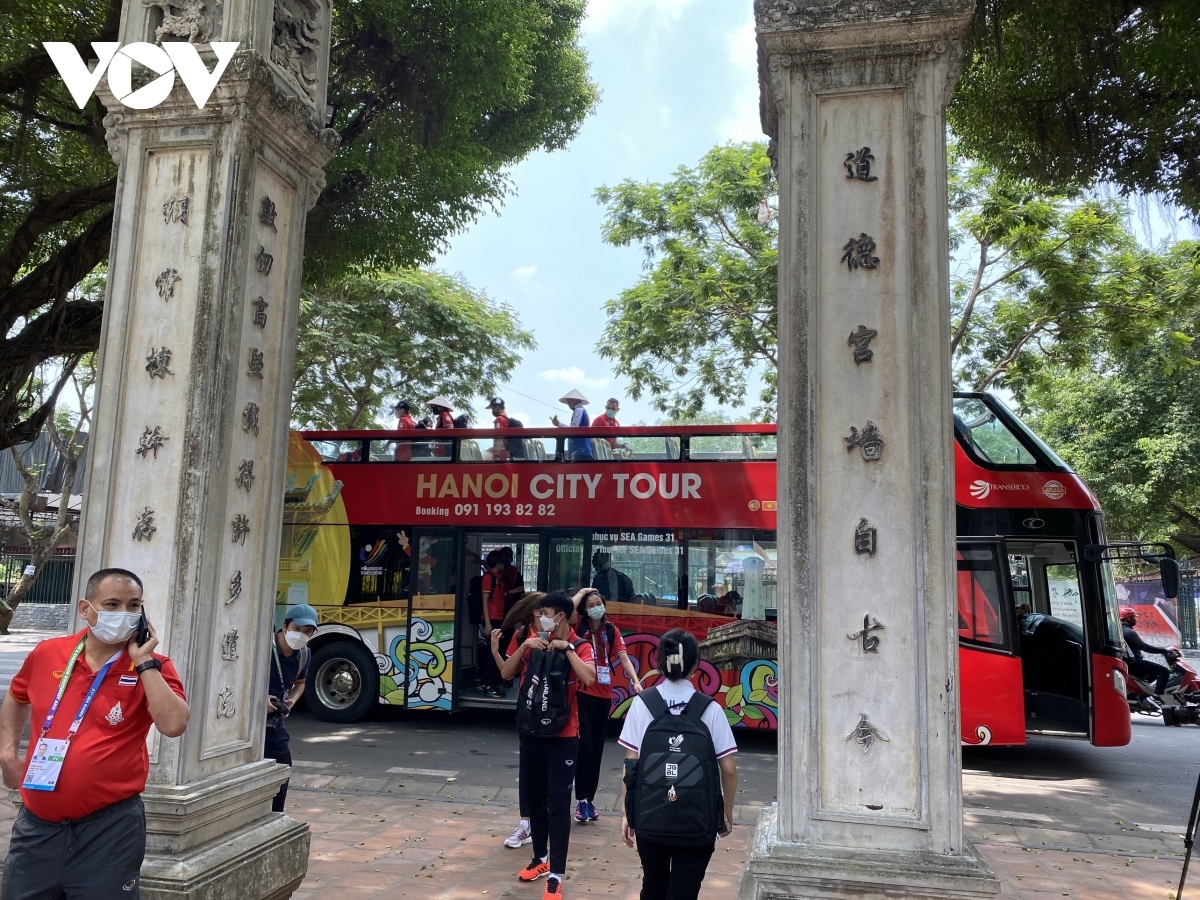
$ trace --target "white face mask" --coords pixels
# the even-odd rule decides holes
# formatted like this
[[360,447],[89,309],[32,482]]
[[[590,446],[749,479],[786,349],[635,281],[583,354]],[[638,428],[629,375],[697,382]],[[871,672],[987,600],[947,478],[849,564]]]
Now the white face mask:
[[284,635],[285,641],[291,649],[298,651],[306,646],[310,639],[308,635],[299,631],[287,631]]
[[539,615],[539,622],[542,631],[550,632],[555,628],[555,619],[552,617],[547,617],[543,615]]
[[100,641],[107,644],[117,644],[127,642],[136,631],[140,622],[141,614],[137,613],[97,610],[97,625],[89,626],[92,633]]
[[605,613],[605,607],[602,605],[587,608],[587,613],[590,618],[597,621],[604,617]]

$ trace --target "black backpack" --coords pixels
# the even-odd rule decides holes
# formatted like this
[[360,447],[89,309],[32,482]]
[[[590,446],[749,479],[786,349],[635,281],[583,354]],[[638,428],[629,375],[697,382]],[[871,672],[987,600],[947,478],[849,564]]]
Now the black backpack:
[[[526,458],[524,439],[519,437],[508,437],[506,440],[506,448],[511,458],[516,459],[522,459]],[[523,429],[524,425],[521,421],[511,417],[508,417],[508,429]]]
[[[565,651],[533,650],[530,654],[521,682],[517,699],[516,724],[519,733],[539,737],[555,737],[566,727],[571,715],[571,707],[568,702],[567,683],[572,674],[570,662]],[[571,645],[576,648],[584,642],[578,641]]]
[[724,824],[720,772],[711,734],[701,717],[713,699],[698,691],[690,699],[681,715],[672,715],[657,688],[650,688],[639,695],[654,718],[643,737],[636,766],[626,793],[626,816],[639,837],[662,844],[682,846],[703,846],[711,844]]

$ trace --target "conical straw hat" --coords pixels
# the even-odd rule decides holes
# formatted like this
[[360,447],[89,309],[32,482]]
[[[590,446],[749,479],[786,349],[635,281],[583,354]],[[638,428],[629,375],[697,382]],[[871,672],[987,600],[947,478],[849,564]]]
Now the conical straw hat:
[[578,389],[573,389],[560,398],[560,402],[565,404],[570,400],[574,400],[579,401],[582,405],[587,405],[589,401],[587,399]]

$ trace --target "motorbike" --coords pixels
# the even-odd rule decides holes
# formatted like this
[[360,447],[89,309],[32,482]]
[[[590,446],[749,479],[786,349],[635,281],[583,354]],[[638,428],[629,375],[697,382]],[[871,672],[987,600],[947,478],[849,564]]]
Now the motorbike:
[[1183,661],[1182,653],[1173,646],[1167,648],[1166,661],[1171,674],[1160,702],[1154,695],[1154,681],[1141,679],[1131,673],[1127,677],[1127,700],[1131,712],[1146,715],[1161,716],[1165,725],[1178,727],[1187,724],[1200,724],[1200,676],[1192,666]]

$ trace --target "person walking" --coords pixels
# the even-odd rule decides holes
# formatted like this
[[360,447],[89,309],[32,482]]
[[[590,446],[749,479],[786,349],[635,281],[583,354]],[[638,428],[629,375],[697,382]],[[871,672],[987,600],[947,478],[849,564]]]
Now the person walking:
[[[140,871],[146,848],[145,812],[141,797],[150,770],[146,738],[152,724],[166,738],[178,738],[187,728],[190,712],[179,675],[168,657],[154,652],[159,643],[156,631],[143,614],[143,584],[135,572],[108,567],[90,575],[76,611],[88,626],[75,634],[45,640],[30,652],[11,684],[0,709],[0,769],[5,787],[21,790],[22,805],[14,823],[0,893],[2,900],[136,900],[140,895]],[[19,741],[32,711],[34,728],[26,761],[19,759]]]
[[[699,667],[699,648],[695,637],[682,629],[673,629],[662,636],[658,650],[658,670],[666,680],[633,698],[619,741],[626,749],[626,775],[622,783],[622,838],[628,847],[636,847],[643,866],[642,900],[696,900],[717,838],[731,834],[737,784],[736,743],[722,707],[689,683]],[[721,818],[694,834],[681,832],[709,804]],[[680,765],[701,771],[701,781],[674,789]],[[630,822],[629,794],[632,782],[635,821]],[[644,747],[647,760],[639,759]]]
[[[318,619],[316,610],[308,604],[297,604],[288,609],[282,628],[273,635],[269,668],[269,692],[267,710],[267,722],[264,740],[264,757],[291,767],[290,736],[286,727],[286,720],[295,704],[304,693],[310,656],[307,643],[316,630]],[[289,783],[285,779],[272,802],[273,812],[283,812]]]
[[[596,671],[589,643],[576,640],[570,621],[576,611],[572,599],[564,590],[555,590],[541,599],[537,614],[540,631],[527,638],[504,663],[501,677],[512,678],[520,671],[525,671],[518,703],[518,726],[523,726],[521,699],[528,697],[530,710],[539,700],[543,704],[538,713],[529,717],[520,732],[519,777],[526,792],[534,858],[517,876],[524,883],[547,877],[543,900],[561,900],[570,840],[570,805],[572,784],[579,745],[577,690],[595,682]],[[538,734],[542,721],[560,729],[548,735]],[[493,648],[499,645],[501,629],[492,631]]]
[[642,686],[619,629],[605,617],[605,600],[598,591],[589,588],[584,590],[581,602],[583,612],[577,630],[577,637],[590,642],[596,662],[597,677],[594,684],[580,689],[578,695],[580,734],[580,747],[575,782],[576,811],[574,817],[577,823],[596,822],[599,817],[594,801],[600,778],[603,752],[612,705],[612,674],[615,662],[619,661],[634,692],[641,693]]
[[[396,430],[412,430],[417,428],[417,421],[411,414],[409,402],[401,400],[395,406],[393,410],[397,418]],[[413,457],[413,444],[409,441],[401,441],[396,444],[394,452],[394,460],[404,462],[411,461]]]

